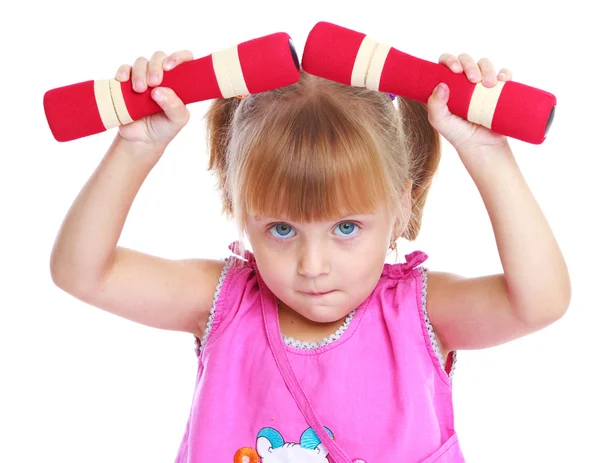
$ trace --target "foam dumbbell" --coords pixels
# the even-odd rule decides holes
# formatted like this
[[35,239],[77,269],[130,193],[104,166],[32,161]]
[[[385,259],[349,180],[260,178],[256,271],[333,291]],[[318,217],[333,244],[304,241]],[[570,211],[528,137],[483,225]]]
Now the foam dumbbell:
[[453,114],[458,115],[474,123],[482,125],[495,132],[533,144],[541,144],[545,139],[553,120],[557,97],[545,91],[513,81],[500,82],[492,88],[470,82],[463,73],[455,74],[444,65],[427,61],[402,52],[388,45],[379,43],[365,34],[327,22],[318,22],[308,35],[302,59],[302,69],[311,74],[348,85],[359,86],[395,94],[425,103],[439,82],[445,82],[450,88],[449,109]]
[[[236,46],[218,51],[204,57],[183,63],[170,71],[165,71],[161,86],[172,88],[185,104],[216,98],[225,98],[261,92],[289,85],[298,81],[300,76],[299,60],[289,34],[280,32],[241,43]],[[82,82],[46,91],[43,101],[46,118],[54,138],[61,143],[98,133],[161,111],[160,106],[151,98],[150,89],[141,93],[133,91],[131,81],[120,82],[115,79],[103,79]]]

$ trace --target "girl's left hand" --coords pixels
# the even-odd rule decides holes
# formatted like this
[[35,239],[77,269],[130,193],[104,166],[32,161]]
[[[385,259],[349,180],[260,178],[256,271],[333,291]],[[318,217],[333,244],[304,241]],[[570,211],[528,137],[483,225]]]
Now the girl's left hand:
[[[506,137],[493,132],[484,126],[472,123],[461,117],[450,113],[447,105],[450,91],[448,86],[444,83],[440,83],[434,90],[427,103],[429,121],[436,130],[450,142],[459,153],[475,151],[501,145],[507,143]],[[455,73],[465,73],[470,82],[475,83],[481,82],[485,87],[492,88],[500,81],[508,81],[512,79],[512,72],[506,68],[502,68],[496,77],[493,65],[489,59],[483,58],[476,63],[472,57],[466,54],[462,54],[457,57],[444,52],[439,59],[439,63],[445,65]]]

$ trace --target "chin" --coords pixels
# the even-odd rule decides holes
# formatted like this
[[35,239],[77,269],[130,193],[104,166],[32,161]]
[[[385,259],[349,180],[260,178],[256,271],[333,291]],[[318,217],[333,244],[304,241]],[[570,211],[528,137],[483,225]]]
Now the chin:
[[345,318],[350,312],[335,310],[331,310],[331,307],[323,307],[325,308],[314,310],[310,309],[303,314],[302,315],[309,320],[316,323],[333,323]]

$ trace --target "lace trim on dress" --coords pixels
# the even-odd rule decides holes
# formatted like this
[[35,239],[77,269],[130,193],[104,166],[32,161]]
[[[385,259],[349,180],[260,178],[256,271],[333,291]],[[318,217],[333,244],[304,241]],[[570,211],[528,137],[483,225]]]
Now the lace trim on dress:
[[201,340],[195,336],[195,347],[196,355],[199,356],[207,341],[213,324],[215,315],[216,307],[216,303],[218,299],[222,285],[225,279],[229,267],[234,263],[235,257],[232,256],[225,259],[225,264],[221,272],[217,286],[213,297],[213,301],[206,327],[203,336]]
[[329,336],[324,338],[320,341],[306,342],[296,340],[292,337],[288,337],[283,334],[281,334],[284,343],[289,346],[300,349],[308,350],[320,348],[332,343],[340,338],[348,328],[355,314],[356,310],[356,309],[349,313],[345,320],[343,325],[334,333]]
[[454,351],[452,353],[452,362],[449,374],[449,378],[452,380],[453,378],[456,365],[457,353],[458,352]]
[[[422,308],[427,329],[432,347],[444,371],[446,367],[437,339],[427,313],[426,303],[427,291],[427,269],[420,266],[418,268],[422,278]],[[456,352],[452,352],[451,359],[452,357],[452,363],[450,371],[448,375],[451,380],[454,373],[456,362]]]

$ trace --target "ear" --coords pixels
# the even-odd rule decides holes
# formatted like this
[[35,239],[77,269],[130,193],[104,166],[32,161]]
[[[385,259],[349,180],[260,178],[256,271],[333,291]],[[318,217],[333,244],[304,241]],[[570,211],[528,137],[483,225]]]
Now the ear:
[[262,458],[269,454],[272,449],[280,448],[285,444],[284,440],[282,436],[276,429],[272,428],[263,428],[257,435],[256,447],[258,455]]
[[256,444],[256,448],[258,455],[262,458],[263,458],[268,455],[273,446],[271,442],[268,438],[264,437],[259,437],[257,440]]

